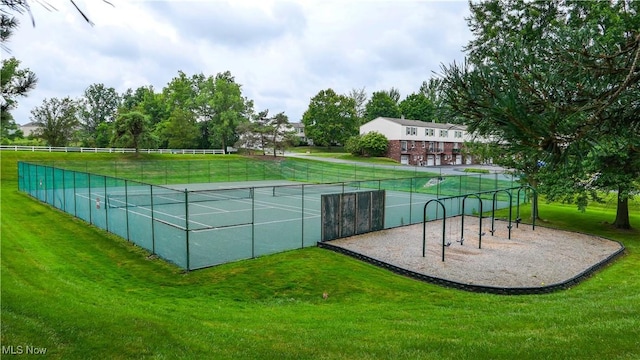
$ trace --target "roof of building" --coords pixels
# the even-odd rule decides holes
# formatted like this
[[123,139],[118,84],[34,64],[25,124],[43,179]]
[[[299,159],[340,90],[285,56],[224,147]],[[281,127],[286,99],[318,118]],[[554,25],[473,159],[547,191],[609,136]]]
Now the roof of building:
[[467,126],[459,124],[443,123],[428,122],[417,120],[403,119],[383,117],[380,117],[376,119],[382,119],[405,126],[426,127],[441,129],[448,129],[461,130],[465,131]]

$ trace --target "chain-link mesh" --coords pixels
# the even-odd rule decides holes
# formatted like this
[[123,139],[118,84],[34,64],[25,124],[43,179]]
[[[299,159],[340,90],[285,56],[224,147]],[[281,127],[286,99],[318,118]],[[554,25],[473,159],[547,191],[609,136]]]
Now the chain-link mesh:
[[[443,199],[448,216],[461,215],[462,194],[487,192],[465,200],[465,214],[476,215],[480,212],[479,202],[481,197],[484,212],[509,206],[510,193],[514,206],[525,200],[526,192],[490,191],[513,188],[518,183],[512,176],[501,174],[484,174],[461,176],[436,176],[419,173],[412,177],[399,178],[388,168],[368,168],[367,172],[350,165],[325,169],[322,165],[290,162],[249,162],[245,163],[197,161],[122,163],[72,163],[71,169],[59,167],[71,163],[39,164],[18,162],[19,190],[87,222],[119,236],[185,269],[191,270],[298,248],[314,246],[321,240],[321,194],[355,193],[373,190],[385,190],[384,229],[423,222],[423,206],[431,199]],[[203,190],[188,190],[188,184],[182,190],[148,183],[202,183],[233,180],[233,186]],[[434,206],[427,210],[427,220],[441,218],[441,210]],[[243,187],[242,181],[260,181],[273,180],[264,184]],[[371,175],[391,177],[383,179],[370,179]],[[292,183],[291,180],[311,182],[317,183]]]

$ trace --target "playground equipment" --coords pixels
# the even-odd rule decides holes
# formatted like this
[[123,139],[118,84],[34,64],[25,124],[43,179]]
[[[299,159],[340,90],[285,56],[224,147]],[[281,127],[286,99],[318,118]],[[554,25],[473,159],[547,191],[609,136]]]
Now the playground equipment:
[[465,211],[466,199],[470,196],[474,196],[478,199],[480,211],[479,222],[479,233],[478,231],[479,239],[479,250],[481,247],[482,237],[485,233],[482,230],[482,218],[481,214],[483,213],[483,203],[481,198],[479,194],[469,194],[464,196],[462,201],[461,218],[461,235],[460,244],[463,245],[464,243],[464,225]]
[[480,211],[479,216],[479,250],[481,247],[482,236],[486,234],[482,230],[482,225],[483,203],[481,195],[486,194],[491,194],[492,198],[491,230],[489,230],[493,236],[495,232],[495,215],[497,196],[499,192],[505,192],[509,198],[508,235],[508,239],[511,239],[513,198],[513,192],[517,189],[517,194],[516,218],[515,220],[517,228],[521,221],[520,214],[520,195],[522,190],[530,190],[533,194],[534,200],[532,204],[533,208],[533,215],[532,230],[535,230],[535,218],[537,202],[537,193],[535,189],[528,185],[525,185],[517,187],[473,193],[459,196],[446,197],[437,199],[432,199],[426,202],[423,208],[423,237],[422,256],[425,257],[426,251],[426,233],[427,211],[428,206],[433,202],[437,203],[441,207],[443,212],[442,225],[442,261],[445,262],[445,248],[450,246],[452,242],[446,242],[446,223],[447,219],[446,212],[446,207],[443,200],[462,198],[462,202],[461,215],[462,219],[461,224],[461,238],[458,242],[462,245],[464,244],[464,223],[466,199],[471,196],[478,198]]

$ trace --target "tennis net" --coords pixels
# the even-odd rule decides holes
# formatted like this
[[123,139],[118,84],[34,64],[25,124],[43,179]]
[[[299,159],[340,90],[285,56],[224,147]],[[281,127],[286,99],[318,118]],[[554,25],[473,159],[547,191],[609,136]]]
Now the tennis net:
[[[184,204],[187,197],[184,192],[175,191],[173,192],[154,193],[144,192],[146,193],[110,194],[107,195],[107,203],[109,207],[114,208],[163,205]],[[188,192],[188,203],[223,201],[249,199],[253,197],[253,188],[239,188],[237,189],[228,189]]]
[[356,191],[360,191],[360,187],[358,183],[344,183],[346,184],[315,185],[317,184],[294,185],[282,185],[273,187],[273,197],[284,196],[301,196],[304,194],[318,194],[341,193]]

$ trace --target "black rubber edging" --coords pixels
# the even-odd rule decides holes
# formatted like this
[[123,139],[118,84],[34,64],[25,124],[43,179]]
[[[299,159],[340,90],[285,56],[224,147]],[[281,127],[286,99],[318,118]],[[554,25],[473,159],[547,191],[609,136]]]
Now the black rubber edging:
[[437,285],[471,292],[496,294],[503,295],[522,295],[545,294],[567,289],[576,285],[590,276],[594,273],[622,255],[625,250],[624,245],[618,241],[607,239],[618,243],[621,247],[619,250],[572,278],[564,282],[540,287],[499,287],[485,286],[462,283],[435,277],[419,273],[390,264],[359,253],[330,244],[327,242],[317,242],[318,247],[334,251],[391,271],[398,274]]

